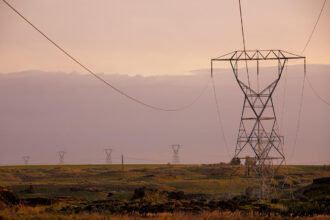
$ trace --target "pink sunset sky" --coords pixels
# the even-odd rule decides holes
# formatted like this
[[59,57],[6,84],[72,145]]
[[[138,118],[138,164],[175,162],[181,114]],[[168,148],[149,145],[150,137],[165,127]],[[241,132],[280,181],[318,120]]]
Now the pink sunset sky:
[[[226,0],[208,0],[204,1],[179,0],[99,0],[95,1],[85,0],[7,0],[38,27],[78,59],[96,72],[141,75],[188,74],[190,70],[209,68],[209,59],[242,48],[238,1]],[[322,0],[278,0],[274,1],[254,0],[243,0],[242,3],[247,49],[281,49],[300,54],[314,25],[323,2]],[[2,73],[32,69],[38,69],[46,71],[83,72],[80,68],[51,45],[38,33],[29,26],[1,1],[0,6],[0,56]],[[327,3],[312,40],[305,53],[308,59],[308,63],[317,64],[330,64],[330,45],[329,41],[330,31],[330,4]]]
[[[196,104],[184,111],[170,113],[151,110],[124,98],[95,79],[51,44],[0,0],[0,156],[0,164],[20,164],[24,155],[31,155],[31,163],[56,163],[58,150],[65,150],[68,163],[104,163],[104,147],[114,146],[118,163],[120,153],[133,157],[145,157],[164,164],[172,160],[169,144],[182,143],[182,163],[230,162],[230,155],[225,154],[224,141],[220,134],[212,91],[210,85]],[[127,93],[152,105],[173,108],[189,103],[200,91],[210,77],[210,59],[235,50],[243,50],[238,1],[229,0],[74,0],[6,0],[36,26],[83,64]],[[316,97],[313,90],[306,84],[297,145],[293,144],[295,139],[303,78],[303,61],[289,61],[289,66],[274,95],[276,111],[285,140],[285,150],[290,164],[329,164],[330,122],[329,106]],[[241,0],[247,49],[280,49],[300,54],[309,38],[324,0]],[[315,32],[304,54],[307,58],[307,73],[310,80],[324,100],[330,100],[329,74],[330,70],[330,4],[326,3]],[[235,146],[242,105],[243,95],[238,86],[228,63],[217,63],[215,77],[225,136],[232,154]],[[263,76],[269,79],[271,67],[265,67]]]

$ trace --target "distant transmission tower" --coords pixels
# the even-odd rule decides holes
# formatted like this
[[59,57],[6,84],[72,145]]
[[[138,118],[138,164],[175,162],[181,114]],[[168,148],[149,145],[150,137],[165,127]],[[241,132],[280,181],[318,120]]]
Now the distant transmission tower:
[[[230,62],[233,71],[237,82],[244,95],[243,109],[242,111],[234,157],[240,159],[253,158],[254,162],[254,170],[260,181],[260,187],[259,198],[264,199],[267,193],[271,193],[269,185],[275,170],[275,165],[279,166],[282,165],[285,159],[283,147],[283,138],[280,134],[275,112],[272,96],[279,81],[286,63],[291,59],[304,59],[305,65],[305,57],[297,55],[280,50],[244,50],[242,51],[235,51],[231,53],[211,60],[211,74],[213,77],[213,62],[218,61],[225,61]],[[268,66],[269,73],[260,75],[260,63]],[[304,71],[306,71],[306,67],[304,64]],[[276,67],[269,67],[271,64]]]
[[173,152],[173,164],[179,164],[180,162],[179,153],[179,149],[183,146],[179,144],[173,144],[171,145]]
[[23,160],[25,165],[28,165],[30,157],[28,156],[23,156],[22,158]]
[[58,153],[59,159],[59,163],[60,165],[64,164],[64,156],[66,152],[64,151],[59,151]]
[[106,161],[105,159],[106,164],[112,164],[112,157],[111,159],[112,149],[110,148],[106,148],[105,151],[106,157]]

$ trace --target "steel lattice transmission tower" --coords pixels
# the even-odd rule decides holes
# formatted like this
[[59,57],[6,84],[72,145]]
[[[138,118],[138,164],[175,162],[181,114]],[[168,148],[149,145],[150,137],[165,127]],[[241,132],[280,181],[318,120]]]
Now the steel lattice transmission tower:
[[23,156],[22,158],[23,160],[25,165],[28,165],[30,157],[28,156]]
[[60,165],[64,164],[64,155],[67,153],[64,151],[59,151],[58,153],[57,151],[59,158],[59,163]]
[[179,149],[183,146],[179,144],[173,144],[171,145],[173,152],[173,164],[179,164],[180,162],[179,153]]
[[112,149],[110,148],[106,148],[105,151],[106,157],[106,161],[105,159],[106,164],[112,164],[112,157],[111,159]]
[[[267,186],[275,170],[275,166],[277,167],[283,164],[285,157],[283,147],[284,140],[280,133],[276,117],[273,99],[272,96],[279,81],[282,75],[283,70],[289,59],[304,59],[304,70],[306,72],[305,57],[297,55],[281,50],[243,50],[230,53],[211,60],[211,73],[213,77],[213,62],[218,61],[225,61],[230,62],[235,78],[244,95],[244,99],[243,106],[237,139],[234,157],[242,159],[252,156],[255,160],[254,164],[255,172],[260,180],[260,191],[259,198],[263,199],[270,190]],[[263,74],[259,70],[262,66]]]

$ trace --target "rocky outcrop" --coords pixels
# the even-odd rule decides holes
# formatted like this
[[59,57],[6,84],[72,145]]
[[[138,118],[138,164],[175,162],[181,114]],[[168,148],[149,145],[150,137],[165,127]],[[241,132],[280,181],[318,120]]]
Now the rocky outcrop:
[[9,206],[18,205],[20,203],[20,199],[19,198],[15,193],[8,189],[0,186],[0,208],[3,208]]

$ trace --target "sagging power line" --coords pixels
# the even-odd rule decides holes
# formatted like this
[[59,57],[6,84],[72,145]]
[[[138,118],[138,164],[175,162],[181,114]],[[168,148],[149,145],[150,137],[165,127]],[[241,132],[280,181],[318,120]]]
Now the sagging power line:
[[321,100],[324,104],[329,105],[330,105],[330,102],[326,100],[321,96],[319,94],[311,83],[308,77],[306,75],[306,80],[308,83],[308,84],[310,87],[315,96],[319,98],[319,100]]
[[186,109],[190,107],[196,103],[200,98],[205,91],[208,86],[208,80],[204,87],[202,89],[200,93],[190,102],[180,107],[174,108],[164,108],[145,103],[139,99],[132,96],[121,90],[115,86],[108,82],[103,78],[95,73],[95,72],[88,68],[80,62],[63,48],[38,28],[15,8],[9,3],[5,0],[1,0],[19,16],[33,28],[45,38],[53,45],[73,61],[92,75],[97,79],[120,94],[129,99],[135,102],[144,106],[155,110],[166,111],[181,111]]
[[217,116],[220,132],[222,136],[226,152],[229,157],[231,157],[227,141],[226,136],[224,130],[221,114],[220,107],[216,90],[215,82],[213,72],[213,64],[211,61],[211,71],[212,87],[213,95],[215,102]]
[[[304,53],[306,49],[309,45],[313,36],[320,19],[326,4],[327,0],[324,0],[321,8],[315,23],[312,30],[304,47],[302,51],[301,50],[301,54],[305,54]],[[313,94],[322,102],[327,105],[330,105],[330,102],[326,100],[319,94],[310,81],[307,75],[306,77],[306,81],[307,79],[308,84],[312,90]]]
[[319,13],[316,21],[311,32],[305,45],[302,51],[301,50],[301,54],[305,54],[304,53],[310,42],[315,31],[321,16],[324,9],[325,5],[327,1],[328,0],[324,0],[323,4],[322,5],[321,9]]
[[[138,103],[157,110],[170,111],[177,111],[185,109],[189,107],[195,103],[200,97],[204,92],[207,86],[208,85],[205,86],[199,96],[189,104],[181,108],[173,109],[165,109],[150,105],[147,104],[135,98],[130,96],[112,85],[104,80],[104,79],[100,77],[93,72],[82,64],[57,44],[35,26],[20,13],[5,0],[3,0],[11,9],[29,24],[37,31],[42,35],[51,43],[71,59],[95,77],[116,91],[130,99]],[[243,21],[241,4],[241,0],[239,0],[239,5],[241,22],[242,36],[243,42],[244,52],[246,52],[245,38],[244,34]],[[247,53],[243,53],[245,60],[245,64],[248,81],[248,87],[251,88],[250,83],[250,79],[248,65],[247,66],[249,57]],[[318,18],[316,23],[313,29],[312,33],[309,38],[304,49],[305,50],[309,43],[315,30],[317,24],[323,10],[326,0],[325,0]],[[223,133],[223,137],[226,144],[225,145],[227,146],[225,135]],[[250,90],[246,90],[247,94],[253,92]],[[217,104],[217,109],[219,109],[219,104]],[[220,118],[220,123],[222,127],[222,124],[221,120]],[[259,89],[257,89],[257,92],[259,92]],[[299,112],[299,116],[300,118],[300,114]],[[301,112],[301,110],[298,111]]]
[[[300,127],[301,116],[303,103],[303,99],[305,86],[305,81],[307,81],[315,96],[319,98],[322,102],[328,105],[330,105],[330,103],[328,102],[318,94],[318,93],[314,88],[309,80],[306,72],[305,72],[303,80],[302,88],[300,98],[298,114],[297,127],[296,125],[295,137],[291,153],[290,154],[289,158],[292,158],[295,152],[296,147],[299,133]],[[302,54],[304,53],[310,42],[316,29],[316,28],[321,16],[327,0],[324,0],[320,11],[316,21],[305,45],[301,53]]]

